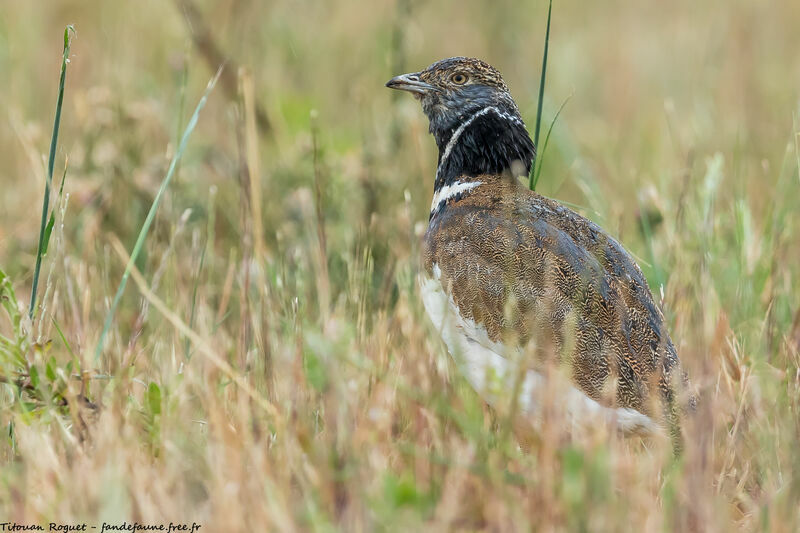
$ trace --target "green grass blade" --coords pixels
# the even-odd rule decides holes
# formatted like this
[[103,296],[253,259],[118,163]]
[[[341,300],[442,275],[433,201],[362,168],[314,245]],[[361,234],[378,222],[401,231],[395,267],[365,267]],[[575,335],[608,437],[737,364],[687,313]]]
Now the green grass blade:
[[185,129],[178,148],[170,163],[168,170],[157,192],[150,209],[142,226],[110,308],[107,314],[102,331],[95,350],[95,361],[99,360],[106,336],[110,328],[115,312],[126,286],[132,268],[142,248],[162,197],[172,178],[198,120],[200,112],[205,105],[209,95],[216,84],[222,71],[221,67],[209,82],[207,87]]
[[[49,245],[50,238],[55,222],[55,216],[56,210],[54,209],[50,211],[50,216],[45,229],[44,239],[39,239],[43,242],[41,256],[46,256]],[[58,198],[59,204],[63,196],[63,191],[68,165],[68,160],[67,160],[59,189]]]
[[57,102],[53,129],[50,146],[48,166],[42,210],[38,248],[34,272],[29,311],[30,318],[34,319],[36,301],[42,258],[46,252],[50,234],[47,230],[48,226],[52,228],[48,221],[49,201],[50,191],[54,169],[54,165],[61,118],[66,71],[69,56],[71,41],[70,32],[75,33],[73,25],[68,25],[64,31],[64,43]]
[[[544,92],[546,76],[547,60],[549,48],[549,40],[552,5],[552,0],[549,2],[545,41],[542,64],[540,83],[538,99],[537,114],[534,135],[534,146],[538,148],[539,135],[540,131]],[[535,188],[534,176],[536,165],[536,157],[534,156],[533,166],[529,178],[529,188],[534,191]]]
[[73,360],[78,360],[68,341],[59,324],[55,318],[52,319],[53,324],[62,342],[67,349],[70,355]]
[[544,158],[544,154],[547,148],[553,128],[558,118],[565,106],[572,96],[572,95],[566,98],[559,108],[552,121],[545,138],[544,144],[534,164],[534,178],[532,188],[530,189],[535,190],[541,171]]

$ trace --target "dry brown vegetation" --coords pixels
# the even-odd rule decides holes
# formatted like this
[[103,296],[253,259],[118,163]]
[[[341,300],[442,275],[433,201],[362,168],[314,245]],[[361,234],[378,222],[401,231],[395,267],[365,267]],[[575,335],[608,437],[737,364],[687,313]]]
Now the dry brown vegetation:
[[[699,411],[687,422],[685,454],[675,460],[668,442],[623,439],[603,428],[573,436],[554,408],[543,432],[526,434],[486,407],[461,377],[423,314],[415,283],[419,234],[426,224],[437,153],[417,102],[383,88],[386,79],[450,55],[480,56],[501,69],[529,125],[535,116],[546,4],[472,1],[285,2],[186,2],[2,2],[0,22],[0,267],[9,281],[1,290],[0,334],[12,344],[0,346],[0,523],[200,522],[205,531],[379,530],[796,531],[800,528],[800,100],[800,3],[795,1],[555,2],[544,120],[571,94],[550,141],[538,190],[573,206],[619,238],[637,257],[663,305],[677,348],[700,393]],[[54,178],[58,185],[68,157],[64,198],[54,197],[56,224],[42,270],[36,321],[25,320],[33,273],[63,27],[75,24]],[[189,117],[222,56],[228,60],[161,204],[98,359],[94,350],[124,266]],[[14,293],[23,310],[15,326]]]

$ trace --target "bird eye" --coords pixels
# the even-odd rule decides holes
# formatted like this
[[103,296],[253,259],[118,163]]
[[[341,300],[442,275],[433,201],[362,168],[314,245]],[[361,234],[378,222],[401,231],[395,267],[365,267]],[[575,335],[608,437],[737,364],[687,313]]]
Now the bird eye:
[[461,73],[457,73],[451,76],[451,81],[456,84],[459,85],[463,85],[467,80],[467,76]]

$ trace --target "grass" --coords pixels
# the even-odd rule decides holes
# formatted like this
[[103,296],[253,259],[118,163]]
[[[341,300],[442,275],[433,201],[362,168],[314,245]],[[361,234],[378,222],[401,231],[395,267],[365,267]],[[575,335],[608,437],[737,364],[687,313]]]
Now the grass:
[[[0,424],[0,523],[201,523],[204,531],[565,530],[588,531],[794,531],[800,528],[800,418],[800,264],[798,84],[800,10],[790,1],[765,8],[752,2],[611,4],[559,1],[542,114],[559,120],[544,136],[548,157],[537,160],[537,191],[563,201],[598,222],[635,254],[663,306],[678,351],[702,397],[697,414],[687,422],[685,454],[676,461],[667,442],[622,439],[602,427],[574,433],[560,416],[556,390],[541,399],[548,417],[543,431],[532,433],[487,408],[458,373],[421,308],[417,285],[419,240],[426,226],[437,153],[418,104],[382,88],[387,78],[449,55],[479,55],[501,69],[528,123],[537,115],[543,43],[544,3],[526,6],[501,1],[492,11],[470,0],[454,6],[413,2],[372,6],[342,0],[329,4],[194,2],[110,5],[92,10],[58,1],[47,11],[19,2],[0,20],[0,76],[7,113],[0,122]],[[53,220],[34,320],[26,312],[34,278],[42,189],[42,155],[48,147],[53,85],[61,62],[61,32],[67,22],[75,25],[55,167],[69,159],[69,180],[51,209]],[[217,67],[209,53],[236,66],[210,95],[195,125],[183,111],[202,96]],[[132,281],[109,313],[126,271]]]
[[[539,142],[546,76],[551,21],[552,9],[552,0],[549,0],[548,5],[547,21],[545,35],[545,43],[542,57],[542,61],[538,99],[535,127],[534,128],[534,144],[537,149],[540,147]],[[540,174],[536,166],[537,157],[534,157],[534,164],[529,177],[529,188],[534,191]],[[551,125],[550,130],[557,119],[563,106],[556,114]],[[547,143],[543,145],[539,159],[543,156],[546,149]],[[550,132],[548,130],[548,139]]]
[[198,103],[191,118],[186,126],[176,153],[172,159],[166,174],[155,196],[145,219],[138,234],[132,253],[127,263],[120,282],[106,317],[95,352],[95,361],[99,360],[104,344],[105,338],[112,324],[117,307],[126,287],[128,278],[136,260],[144,245],[151,225],[154,219],[160,202],[174,175],[192,132],[197,123],[199,115],[207,100],[222,71],[222,66],[215,76],[210,80],[205,92]]
[[29,316],[33,320],[35,311],[37,292],[42,259],[46,252],[54,222],[54,212],[48,218],[50,194],[50,190],[52,182],[63,101],[67,65],[69,61],[70,43],[71,37],[69,32],[74,32],[73,26],[67,26],[64,31],[64,44],[55,116],[51,139],[43,203],[38,246],[32,285],[29,309]]

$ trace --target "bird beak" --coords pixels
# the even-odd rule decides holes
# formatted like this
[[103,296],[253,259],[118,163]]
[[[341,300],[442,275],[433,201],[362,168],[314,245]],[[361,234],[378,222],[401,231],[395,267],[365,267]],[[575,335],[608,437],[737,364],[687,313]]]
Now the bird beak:
[[385,85],[390,88],[411,92],[419,95],[423,95],[435,89],[435,87],[420,80],[419,73],[410,73],[397,76],[389,80]]

